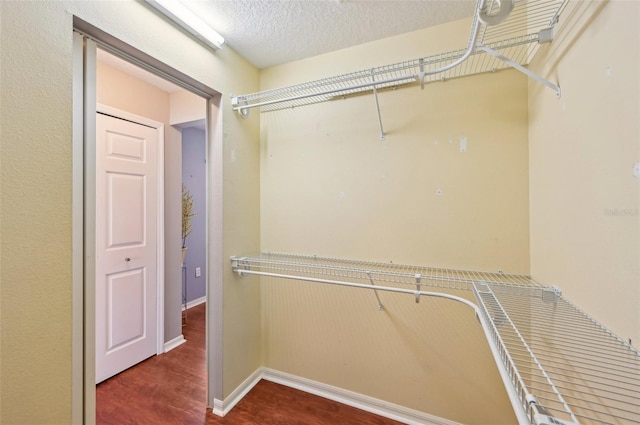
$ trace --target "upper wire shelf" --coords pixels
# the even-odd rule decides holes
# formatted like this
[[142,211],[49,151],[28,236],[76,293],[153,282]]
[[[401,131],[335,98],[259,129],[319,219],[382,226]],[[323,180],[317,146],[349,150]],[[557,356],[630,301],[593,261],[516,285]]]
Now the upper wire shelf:
[[[233,271],[242,276],[251,274],[276,278],[290,279],[368,289],[375,292],[379,309],[384,310],[378,291],[414,294],[418,303],[421,296],[435,296],[461,302],[473,308],[482,326],[520,424],[553,425],[640,424],[640,353],[628,342],[624,341],[563,297],[557,288],[544,286],[525,275],[452,269],[266,252],[260,254],[231,258]],[[476,304],[468,301],[475,298]]]
[[[487,25],[479,23],[477,42],[467,60],[459,65],[441,72],[434,72],[455,62],[465,54],[465,49],[448,51],[411,60],[274,89],[248,94],[232,96],[232,107],[245,116],[249,108],[259,107],[264,112],[296,107],[343,98],[347,96],[373,90],[415,84],[423,84],[502,70],[511,67],[528,65],[535,55],[540,44],[551,41],[553,37],[553,29],[568,0],[515,0],[514,7],[506,20],[498,25]],[[490,10],[497,8],[500,3],[494,0],[487,0]],[[558,87],[545,81],[547,85],[559,91]],[[483,46],[487,47],[494,53],[489,53]]]

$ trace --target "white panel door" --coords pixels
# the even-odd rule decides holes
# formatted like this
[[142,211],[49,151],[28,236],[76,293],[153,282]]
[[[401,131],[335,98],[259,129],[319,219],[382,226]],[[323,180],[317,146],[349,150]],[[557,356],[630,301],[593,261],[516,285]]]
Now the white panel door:
[[96,119],[96,349],[96,384],[156,354],[157,346],[157,263],[158,191],[158,129],[153,128],[98,113]]

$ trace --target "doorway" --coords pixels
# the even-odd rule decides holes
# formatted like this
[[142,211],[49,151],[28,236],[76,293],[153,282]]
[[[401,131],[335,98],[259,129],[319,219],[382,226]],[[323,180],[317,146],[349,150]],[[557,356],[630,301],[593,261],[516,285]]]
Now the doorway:
[[[140,65],[145,65],[145,69],[165,77],[205,99],[207,150],[221,133],[220,129],[212,130],[216,122],[220,123],[219,114],[220,94],[146,56],[132,47],[116,41],[90,25],[74,19],[74,26],[77,31],[74,35],[74,212],[74,271],[74,300],[82,300],[74,303],[74,317],[79,317],[80,321],[74,320],[74,383],[73,406],[74,417],[85,423],[95,423],[95,384],[96,380],[95,357],[95,268],[95,201],[95,165],[96,91],[96,59],[98,46]],[[180,345],[182,290],[179,285],[166,285],[163,303],[166,318],[164,331],[170,327],[169,320],[178,327],[178,341],[166,332],[164,343]],[[175,267],[178,282],[180,282],[180,242],[171,245],[167,236],[164,244],[159,250],[164,258],[179,258],[175,266],[167,266],[166,283],[171,279],[169,269]],[[208,366],[209,392],[221,373],[213,363]],[[207,334],[221,350],[221,331],[207,328]],[[206,216],[210,215],[208,205],[217,194],[213,193],[207,198]],[[177,312],[177,319],[169,319],[166,311]],[[213,177],[207,169],[207,183]],[[174,194],[180,202],[180,190]],[[171,226],[165,218],[165,230]],[[180,239],[179,220],[177,238]],[[181,184],[178,172],[178,189]],[[210,297],[209,286],[206,298]],[[208,394],[207,400],[214,398]],[[170,145],[168,139],[165,147]]]

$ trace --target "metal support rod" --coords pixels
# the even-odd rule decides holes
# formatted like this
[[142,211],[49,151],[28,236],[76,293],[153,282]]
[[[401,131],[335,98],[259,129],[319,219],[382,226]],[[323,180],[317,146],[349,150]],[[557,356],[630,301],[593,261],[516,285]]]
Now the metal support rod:
[[[378,294],[377,289],[375,289],[373,290],[378,302],[378,309],[379,311],[383,311],[384,308],[381,302]],[[366,272],[366,273],[368,277],[371,284],[371,285],[375,286],[375,284],[373,280],[369,271]]]
[[559,99],[561,96],[561,90],[559,86],[542,77],[536,73],[528,69],[508,58],[503,55],[497,51],[485,45],[478,44],[478,48],[506,63],[510,66],[539,82],[550,88],[556,92],[556,97]]
[[[373,92],[375,100],[380,130],[380,140],[385,140],[385,136],[382,122],[380,109],[376,85],[374,85],[373,88]],[[373,68],[371,71],[372,78],[372,82],[376,83],[375,82],[375,76]]]
[[479,15],[484,2],[483,0],[478,0],[476,7],[470,35],[467,47],[462,55],[456,60],[446,65],[433,70],[425,71],[422,77],[423,81],[426,75],[432,75],[444,72],[456,67],[466,61],[474,52],[480,31],[480,26]]

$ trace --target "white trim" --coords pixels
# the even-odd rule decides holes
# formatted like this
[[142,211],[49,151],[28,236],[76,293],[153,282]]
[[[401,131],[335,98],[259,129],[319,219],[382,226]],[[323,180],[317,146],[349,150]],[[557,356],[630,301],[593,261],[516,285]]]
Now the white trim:
[[223,417],[225,417],[224,416],[226,412],[224,412],[224,402],[218,399],[214,399],[213,402],[212,409],[212,413],[218,416]]
[[176,337],[169,341],[165,342],[163,347],[164,353],[166,353],[185,343],[187,341],[181,333],[180,335]]
[[84,74],[83,67],[84,55],[83,38],[80,34],[73,32],[73,125],[72,148],[72,267],[72,374],[71,423],[76,424],[83,423],[84,375],[84,349],[83,345],[84,337],[84,274],[84,131],[84,100]]
[[158,137],[158,148],[157,152],[158,156],[158,171],[157,194],[158,199],[157,222],[157,253],[157,268],[156,272],[157,280],[157,353],[166,352],[163,342],[165,338],[165,259],[165,175],[165,153],[164,130],[164,123],[157,127]]
[[[157,129],[164,129],[164,124],[160,122],[116,108],[103,104],[97,102],[96,108],[98,113],[100,113],[129,121],[149,127]],[[162,133],[163,137],[164,140],[164,133]],[[164,153],[164,146],[163,148],[162,148]]]
[[208,373],[207,400],[208,406],[215,408],[216,399],[220,400],[224,398],[223,381],[223,363],[224,353],[223,348],[224,340],[223,335],[224,311],[223,276],[225,272],[230,273],[224,253],[223,245],[224,233],[223,223],[224,209],[223,183],[224,179],[223,168],[223,139],[222,96],[218,95],[207,100],[206,148],[206,190],[207,196],[206,205],[207,211],[206,215],[207,255],[206,269],[207,287],[206,329],[207,333],[207,369]]
[[156,283],[157,293],[156,302],[157,306],[157,335],[156,354],[161,354],[165,352],[164,337],[164,286],[165,276],[164,269],[165,265],[164,250],[165,241],[164,226],[164,124],[160,122],[125,111],[103,104],[97,103],[96,108],[96,112],[139,124],[156,129],[158,138],[157,151],[157,233],[156,265],[156,273],[157,279]]
[[331,400],[347,405],[387,418],[411,425],[461,425],[457,422],[453,421],[408,408],[402,406],[319,382],[271,369],[267,368],[262,368],[262,378],[266,380],[293,388]]
[[218,416],[224,417],[262,378],[263,368],[258,368],[244,381],[223,401],[214,398],[213,409],[213,413]]
[[462,425],[457,422],[405,407],[382,400],[312,380],[261,366],[251,375],[224,400],[214,399],[213,408],[213,413],[219,416],[224,416],[262,379],[299,390],[369,412],[374,414],[410,425]]
[[92,425],[96,423],[96,369],[95,365],[96,355],[96,322],[95,318],[96,306],[95,300],[96,294],[95,286],[96,280],[96,204],[96,151],[95,147],[96,131],[96,107],[97,101],[96,86],[97,64],[96,55],[97,47],[95,42],[90,39],[85,39],[83,84],[84,120],[84,218],[85,222],[84,231],[84,333],[84,421],[85,425]]
[[[207,302],[207,297],[205,296],[202,297],[198,298],[191,301],[187,302],[186,307],[186,309],[188,309]],[[183,312],[185,309],[184,305],[182,308]]]

